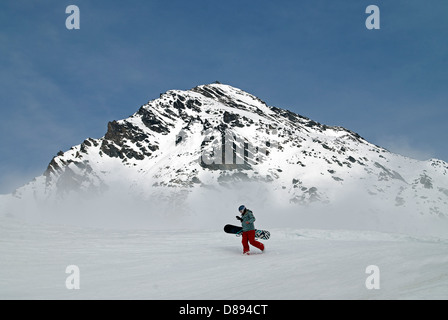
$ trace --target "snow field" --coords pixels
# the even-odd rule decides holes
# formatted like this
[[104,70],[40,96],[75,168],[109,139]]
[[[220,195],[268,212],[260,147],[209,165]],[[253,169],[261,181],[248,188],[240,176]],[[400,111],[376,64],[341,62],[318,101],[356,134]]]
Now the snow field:
[[[203,231],[187,230],[173,230],[167,231],[135,229],[122,230],[102,229],[44,224],[27,224],[7,218],[0,220],[0,299],[235,299],[239,300],[250,299],[260,300],[279,299],[448,299],[448,241],[436,238],[418,238],[404,235],[372,232],[333,230],[291,229],[271,229],[271,240],[264,241],[267,249],[262,255],[253,247],[251,256],[242,256],[241,239],[218,230]],[[368,276],[365,269],[370,265],[377,265],[380,271],[380,290],[368,290],[364,284]],[[65,282],[70,275],[65,272],[68,265],[77,265],[80,271],[80,290],[67,290]]]

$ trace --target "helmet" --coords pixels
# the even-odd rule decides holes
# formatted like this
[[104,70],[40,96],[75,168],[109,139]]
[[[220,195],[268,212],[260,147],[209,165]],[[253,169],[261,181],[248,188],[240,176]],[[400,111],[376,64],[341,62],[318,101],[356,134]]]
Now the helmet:
[[238,211],[243,211],[247,208],[243,205],[241,205],[238,209]]

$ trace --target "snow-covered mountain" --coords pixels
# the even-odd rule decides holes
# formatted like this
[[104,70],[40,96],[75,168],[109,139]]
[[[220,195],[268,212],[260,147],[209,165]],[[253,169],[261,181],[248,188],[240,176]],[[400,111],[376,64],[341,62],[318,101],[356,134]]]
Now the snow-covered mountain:
[[[400,213],[400,219],[412,216],[439,221],[448,216],[448,164],[440,160],[419,161],[392,153],[363,139],[360,135],[344,128],[324,125],[284,109],[269,106],[257,97],[231,86],[215,83],[199,86],[187,91],[171,90],[142,106],[134,115],[122,120],[109,122],[104,137],[97,139],[89,138],[65,152],[59,152],[51,161],[43,175],[17,190],[13,194],[0,198],[3,212],[11,213],[22,202],[39,204],[61,203],[75,195],[79,199],[95,199],[107,194],[113,199],[124,198],[138,200],[148,212],[162,204],[168,204],[173,215],[191,214],[199,210],[191,201],[200,199],[219,208],[232,209],[241,202],[261,207],[268,205],[304,212],[316,204],[327,211],[348,210],[355,220],[362,220],[367,213],[372,221]],[[223,199],[219,194],[233,194],[233,199]]]
[[[447,299],[448,164],[440,160],[418,161],[395,154],[368,142],[356,133],[343,128],[326,126],[289,111],[267,105],[259,99],[241,90],[223,84],[209,84],[184,91],[172,90],[145,104],[129,118],[108,123],[106,135],[98,140],[90,138],[53,158],[44,173],[10,195],[0,196],[0,255],[3,259],[0,274],[0,298],[11,299],[217,299]],[[237,222],[234,217],[240,204],[245,204],[255,212],[257,228],[270,230],[271,234],[263,254],[254,249],[250,257],[241,255],[241,239],[221,231],[224,224]],[[67,290],[67,266],[75,264],[80,272],[81,290]],[[381,290],[367,290],[368,267],[374,265],[381,270]],[[245,282],[253,284],[247,290],[240,286]]]

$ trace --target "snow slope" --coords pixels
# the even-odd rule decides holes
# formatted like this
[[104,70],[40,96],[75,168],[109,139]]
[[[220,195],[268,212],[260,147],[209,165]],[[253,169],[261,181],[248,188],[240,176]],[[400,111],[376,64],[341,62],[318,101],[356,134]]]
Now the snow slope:
[[[437,238],[421,238],[398,234],[356,231],[299,229],[271,229],[272,238],[265,242],[267,248],[266,253],[242,256],[240,238],[227,234],[220,230],[174,230],[162,231],[142,229],[119,230],[86,228],[45,224],[28,224],[12,219],[0,219],[0,299],[238,299],[432,299],[448,299],[448,240]],[[78,265],[80,272],[80,290],[68,290],[64,284],[68,276],[65,272],[68,265]],[[380,290],[368,290],[364,284],[368,276],[366,269],[371,264],[380,268]]]

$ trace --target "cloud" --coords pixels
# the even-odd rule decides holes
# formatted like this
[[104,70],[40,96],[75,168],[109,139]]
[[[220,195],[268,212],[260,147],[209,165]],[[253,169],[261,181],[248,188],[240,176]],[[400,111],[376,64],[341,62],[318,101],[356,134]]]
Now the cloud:
[[18,168],[18,167],[7,164],[5,165],[0,165],[0,194],[7,194],[11,193],[18,188],[26,184],[36,177],[42,174],[43,170],[38,169],[29,167],[25,169],[22,167]]
[[435,157],[435,151],[428,145],[424,146],[418,145],[412,141],[409,137],[401,135],[393,135],[388,136],[384,136],[379,138],[379,145],[394,153],[402,155],[411,158],[424,161]]

